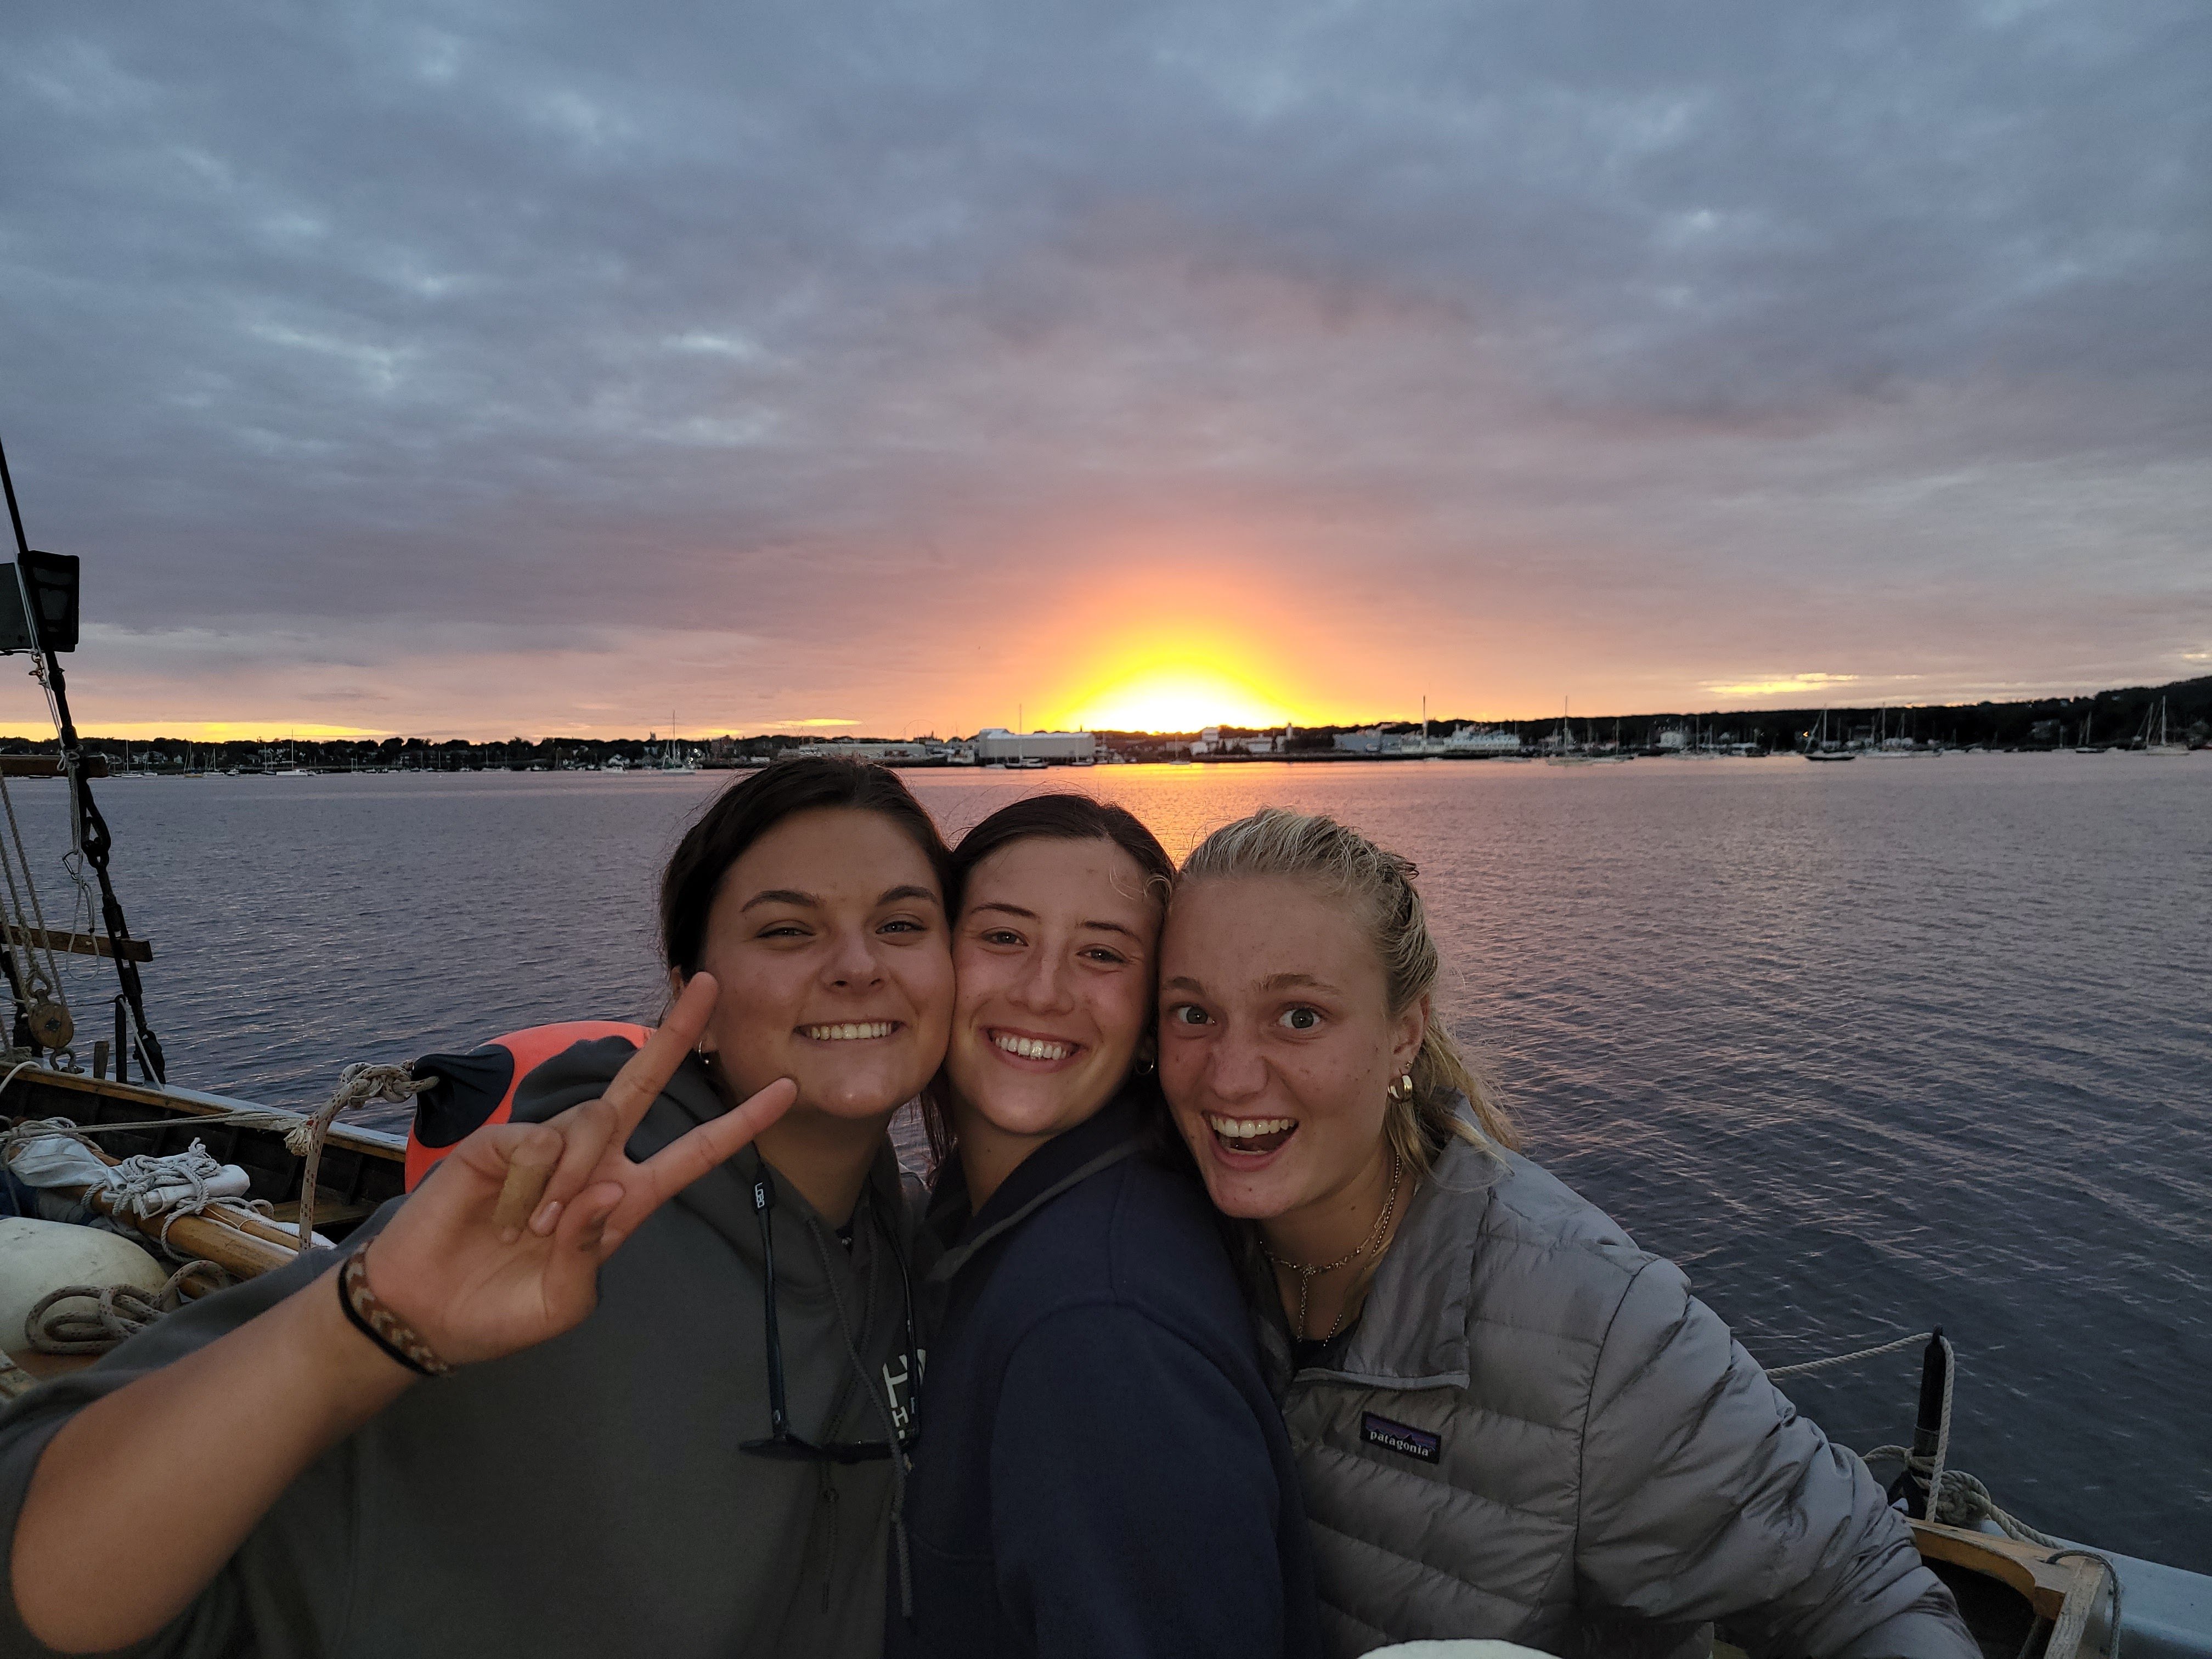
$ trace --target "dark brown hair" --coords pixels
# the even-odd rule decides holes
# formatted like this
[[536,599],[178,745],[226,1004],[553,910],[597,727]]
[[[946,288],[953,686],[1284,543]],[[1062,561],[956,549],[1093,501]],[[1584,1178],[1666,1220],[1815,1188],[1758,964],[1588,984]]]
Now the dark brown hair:
[[659,899],[661,945],[665,963],[688,978],[699,969],[713,901],[729,869],[757,840],[788,816],[807,811],[839,808],[878,813],[907,835],[927,859],[945,897],[948,917],[954,912],[953,859],[933,821],[893,771],[874,763],[828,757],[808,757],[775,762],[763,770],[746,774],[720,793],[686,830],[663,872]]
[[[956,922],[964,904],[965,888],[975,869],[995,853],[1024,840],[1106,841],[1130,857],[1143,874],[1145,892],[1159,903],[1163,915],[1173,886],[1176,866],[1151,830],[1127,809],[1076,793],[1043,793],[1018,799],[991,814],[965,833],[951,854],[947,892],[950,917]],[[951,1157],[957,1145],[949,1115],[949,1082],[942,1068],[921,1093],[921,1112],[934,1169]]]

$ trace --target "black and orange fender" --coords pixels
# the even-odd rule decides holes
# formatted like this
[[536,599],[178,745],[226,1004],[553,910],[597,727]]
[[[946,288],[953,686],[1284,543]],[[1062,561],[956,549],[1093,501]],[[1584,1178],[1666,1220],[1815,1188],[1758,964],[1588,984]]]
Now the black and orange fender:
[[452,1148],[483,1125],[508,1121],[520,1082],[536,1067],[578,1043],[618,1036],[641,1048],[653,1028],[634,1024],[605,1021],[576,1021],[537,1026],[506,1034],[467,1054],[435,1054],[416,1060],[411,1071],[416,1077],[436,1077],[436,1084],[415,1098],[415,1114],[405,1151],[404,1188],[411,1193]]

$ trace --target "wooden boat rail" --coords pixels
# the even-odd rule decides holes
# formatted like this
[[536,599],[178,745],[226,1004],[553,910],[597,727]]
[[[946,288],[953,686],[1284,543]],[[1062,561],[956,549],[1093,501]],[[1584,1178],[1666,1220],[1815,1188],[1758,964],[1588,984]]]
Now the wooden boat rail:
[[[160,1126],[100,1134],[98,1144],[113,1156],[179,1153],[199,1139],[216,1158],[246,1170],[252,1196],[277,1206],[279,1218],[296,1214],[304,1161],[284,1145],[284,1131],[305,1115],[179,1087],[131,1084],[41,1067],[23,1068],[0,1094],[0,1113],[8,1117],[64,1117],[85,1127],[165,1120]],[[332,1237],[342,1237],[353,1224],[404,1190],[405,1139],[392,1133],[340,1121],[329,1127],[317,1172],[317,1228]],[[284,1120],[283,1127],[218,1121],[238,1112],[264,1113]]]
[[2040,1659],[2093,1659],[2109,1651],[2112,1580],[2105,1562],[2092,1553],[1975,1532],[1916,1518],[1909,1523],[1920,1556],[1958,1589],[1957,1578],[1941,1571],[1946,1566],[1997,1582],[2026,1601],[2038,1621],[2023,1651],[2032,1651]]

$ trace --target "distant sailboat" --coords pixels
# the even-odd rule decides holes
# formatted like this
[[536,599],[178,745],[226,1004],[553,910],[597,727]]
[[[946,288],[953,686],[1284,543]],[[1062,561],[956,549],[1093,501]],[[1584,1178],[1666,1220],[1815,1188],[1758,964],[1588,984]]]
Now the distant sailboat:
[[1828,711],[1824,708],[1816,739],[1809,736],[1803,757],[1810,762],[1847,762],[1855,758],[1851,750],[1828,748],[1827,728]]
[[2169,736],[2167,700],[2161,697],[2156,710],[2156,738],[2152,738],[2153,721],[2151,711],[2147,708],[2142,732],[2138,740],[2141,753],[2170,757],[2187,754],[2188,747],[2185,743],[2172,741]]
[[1547,757],[1547,763],[1557,765],[1578,765],[1625,762],[1630,757],[1620,752],[1597,752],[1588,744],[1579,743],[1574,738],[1568,714],[1571,702],[1563,699],[1563,715],[1559,752]]

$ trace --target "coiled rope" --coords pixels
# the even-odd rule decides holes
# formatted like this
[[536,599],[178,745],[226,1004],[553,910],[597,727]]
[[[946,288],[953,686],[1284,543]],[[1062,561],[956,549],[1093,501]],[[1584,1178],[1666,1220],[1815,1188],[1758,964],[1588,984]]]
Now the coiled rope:
[[[25,1337],[38,1352],[58,1355],[103,1354],[181,1305],[185,1281],[194,1273],[205,1273],[221,1287],[232,1283],[231,1276],[215,1262],[196,1260],[182,1264],[157,1291],[133,1285],[63,1286],[40,1299],[26,1316]],[[71,1309],[62,1304],[81,1300],[92,1303],[92,1310]]]

